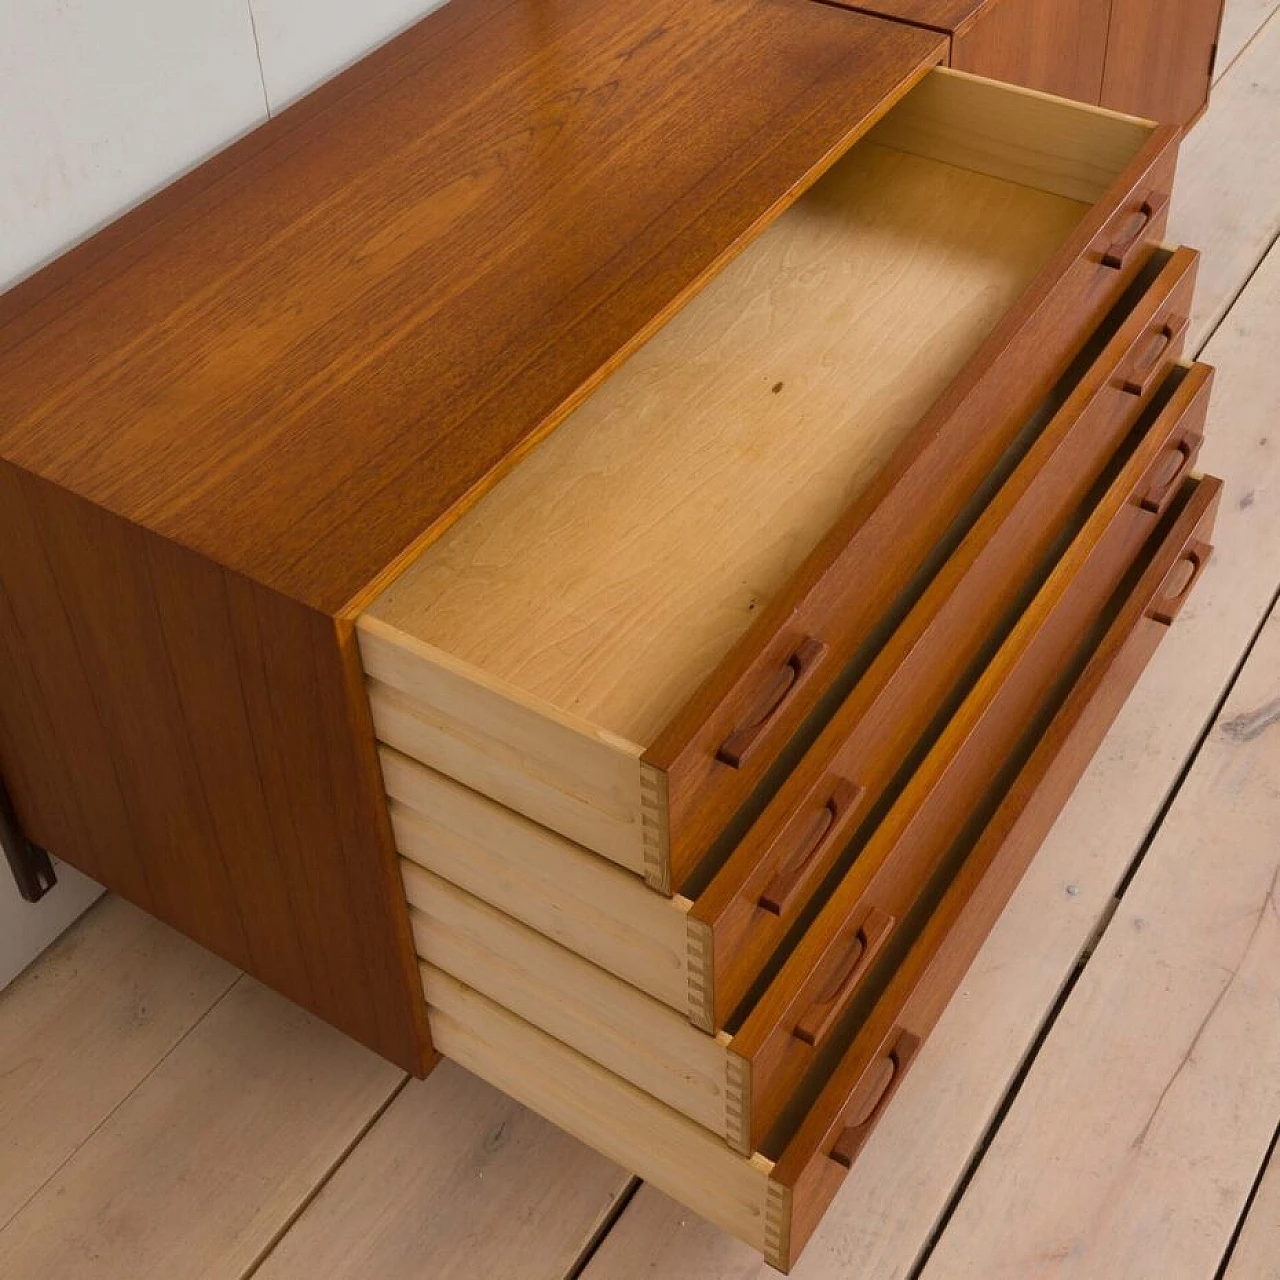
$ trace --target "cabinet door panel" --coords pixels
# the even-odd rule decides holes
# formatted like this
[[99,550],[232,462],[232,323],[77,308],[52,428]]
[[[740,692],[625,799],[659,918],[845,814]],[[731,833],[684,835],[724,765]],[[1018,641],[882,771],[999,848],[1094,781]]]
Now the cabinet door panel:
[[1107,53],[1108,23],[1112,0],[1004,0],[986,5],[954,32],[952,65],[958,69],[1091,103],[1099,101]]

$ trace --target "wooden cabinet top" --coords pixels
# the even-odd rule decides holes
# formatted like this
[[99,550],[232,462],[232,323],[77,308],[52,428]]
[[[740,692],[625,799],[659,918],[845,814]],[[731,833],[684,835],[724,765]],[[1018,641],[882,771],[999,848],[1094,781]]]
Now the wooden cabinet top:
[[0,454],[8,462],[330,615],[353,613],[416,545],[450,520],[792,199],[946,51],[942,36],[804,0],[456,0],[0,299]]

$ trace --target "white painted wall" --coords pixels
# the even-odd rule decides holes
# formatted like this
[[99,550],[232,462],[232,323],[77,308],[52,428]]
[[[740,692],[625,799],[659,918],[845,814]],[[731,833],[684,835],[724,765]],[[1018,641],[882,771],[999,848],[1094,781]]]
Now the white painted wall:
[[264,82],[272,114],[401,30],[443,4],[445,0],[252,0]]
[[0,283],[24,275],[265,117],[265,101],[246,0],[0,0]]
[[[0,290],[23,277],[306,91],[442,2],[429,0],[0,0]],[[0,863],[0,988],[93,902],[101,889],[60,863],[58,887],[36,906],[24,904]]]

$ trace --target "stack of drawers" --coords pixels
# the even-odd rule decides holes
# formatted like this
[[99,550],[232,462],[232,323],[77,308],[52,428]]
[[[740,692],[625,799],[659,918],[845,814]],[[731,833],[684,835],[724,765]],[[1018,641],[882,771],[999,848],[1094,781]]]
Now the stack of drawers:
[[1197,255],[1157,243],[1174,157],[1145,123],[940,70],[931,72],[882,122],[394,581],[358,622],[361,651],[436,1047],[788,1267],[799,1253],[1206,560],[1220,484],[1193,474],[1212,372],[1180,362]]

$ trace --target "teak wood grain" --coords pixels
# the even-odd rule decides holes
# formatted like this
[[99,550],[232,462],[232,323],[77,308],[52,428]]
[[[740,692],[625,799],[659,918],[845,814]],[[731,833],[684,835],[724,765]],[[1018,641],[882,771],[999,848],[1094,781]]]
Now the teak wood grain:
[[[359,621],[378,735],[391,746],[623,865],[666,888],[671,874],[661,851],[668,817],[660,800],[648,822],[643,752],[748,630],[784,664],[791,636],[753,629],[753,622],[946,387],[1063,244],[1149,133],[1065,105],[1045,148],[1012,147],[998,113],[1020,115],[1024,95],[963,81],[955,94],[983,99],[968,165],[863,141],[567,420],[553,436],[395,579]],[[742,798],[783,738],[765,732],[747,766],[725,784]],[[727,738],[756,689],[735,690],[720,714]],[[839,648],[822,661],[816,684],[828,682],[841,665]],[[1012,179],[998,175],[1011,151],[1019,168]],[[1121,288],[1118,274],[1104,269],[1105,287]],[[930,94],[940,112],[956,99]]]
[[503,467],[814,178],[943,52],[938,37],[792,0],[558,1],[531,9],[512,0],[461,0],[433,13],[411,31],[71,255],[10,294],[0,306],[0,447],[5,458],[265,586],[331,615],[349,609],[405,553]]
[[395,580],[366,613],[512,689],[530,703],[553,707],[642,750],[697,689],[855,495],[865,486],[1079,223],[1085,207],[1078,201],[877,145],[864,139],[618,370],[539,447]]
[[414,1072],[433,1060],[351,619],[412,548],[451,519],[804,188],[943,53],[938,37],[790,0],[697,0],[693,4],[560,0],[531,9],[512,0],[457,0],[0,298],[0,472],[3,682],[0,686],[0,766],[28,834],[70,862]]
[[1191,0],[1173,5],[1166,0],[827,0],[855,11],[876,15],[947,34],[950,38],[950,67],[1185,127],[1201,113],[1208,99],[1224,0]]
[[[950,34],[976,15],[993,0],[833,0],[844,8],[895,19]],[[998,5],[1012,0],[994,0]]]
[[[990,471],[1150,255],[1173,173],[1172,131],[940,69],[915,86],[845,160],[596,393],[535,456],[495,488],[385,590],[358,622],[376,725],[383,742],[635,871],[660,890],[688,892],[693,872],[792,737],[987,481]],[[726,754],[767,694],[798,665],[805,669],[762,723],[749,750]],[[1001,301],[985,315],[972,307],[998,287]],[[931,360],[917,360],[917,334]]]
[[951,66],[998,80],[1007,81],[1087,102],[1100,102],[1106,60],[1112,0],[1001,0],[986,4],[955,30],[952,43]]
[[430,1062],[425,1015],[411,995],[416,974],[380,774],[351,626],[290,601],[4,462],[0,465],[0,650],[4,659],[0,762],[27,834],[131,900],[398,1063],[422,1071]]
[[[664,449],[680,430],[691,387],[677,356],[647,359],[707,303],[725,309],[724,292],[744,273],[753,291],[771,283],[777,237],[771,232],[609,383],[613,396],[633,396],[635,381],[659,398],[673,379],[679,390],[664,413],[639,396],[655,423],[641,431],[623,414],[625,453],[610,448],[610,437],[587,406],[527,464],[490,494],[392,586],[361,623],[365,643],[377,636],[378,652],[365,652],[381,737],[398,748],[383,755],[402,854],[575,949],[711,1030],[718,1024],[708,1006],[707,948],[689,931],[688,901],[665,911],[635,882],[631,892],[613,867],[597,871],[611,880],[604,909],[582,898],[583,874],[594,865],[589,851],[574,846],[560,814],[528,813],[560,835],[513,813],[528,799],[491,788],[536,749],[539,765],[521,777],[540,783],[544,764],[559,763],[541,744],[586,708],[563,695],[612,690],[615,669],[571,683],[581,663],[565,663],[565,651],[594,660],[594,645],[575,649],[589,625],[621,656],[638,650],[644,672],[660,671],[669,654],[634,623],[633,587],[642,570],[662,591],[705,568],[670,564],[670,554],[644,559],[650,524],[637,539],[631,512],[613,529],[601,491],[628,496],[643,481],[644,445]],[[841,184],[865,170],[882,178],[931,166],[965,175],[945,160],[961,148],[972,165],[1015,166],[1033,185],[1052,184],[1103,202],[1071,237],[1061,257],[1071,277],[1069,288],[1090,295],[1086,323],[1045,304],[1036,319],[1055,360],[1072,361],[1095,323],[1144,263],[1152,268],[1137,306],[1129,296],[1117,335],[1076,388],[1059,427],[1086,408],[1103,457],[1124,433],[1141,402],[1116,385],[1135,376],[1150,382],[1177,350],[1178,317],[1188,309],[1194,253],[1153,253],[1145,237],[1159,233],[1159,218],[1139,214],[1169,183],[1168,131],[1153,137],[1143,124],[938,71],[913,90],[866,140],[866,156],[853,156],[808,197],[831,221],[849,199]],[[565,557],[530,551],[546,542],[596,575],[594,581],[565,580],[578,603],[551,625],[541,604]],[[991,123],[1011,113],[1010,99],[1034,117],[1032,145],[1016,146]],[[708,519],[706,502],[671,503],[665,488],[656,523],[679,517],[684,528]],[[510,691],[536,665],[569,684],[531,687],[536,697],[520,704]],[[589,776],[575,769],[547,791],[557,805],[579,798]],[[585,723],[578,744],[617,752],[602,726]],[[1051,500],[1071,507],[1065,476],[1058,470],[1045,480]],[[988,428],[979,399],[958,420],[980,436]],[[908,167],[876,154],[899,143],[921,157]],[[786,215],[792,242],[805,243],[803,203]],[[649,902],[645,917],[654,939],[636,938],[634,901]],[[479,758],[478,739],[505,717],[495,749]],[[414,763],[409,755],[488,793],[487,799]],[[854,561],[848,572],[864,591],[869,574]],[[1007,436],[1023,432],[1026,418],[1001,422]],[[706,483],[664,464],[682,486]],[[529,644],[529,628],[550,626],[541,643]],[[609,802],[616,774],[610,771],[599,790]],[[1119,242],[1124,269],[1105,266]],[[794,341],[807,320],[803,312],[787,331]],[[637,690],[624,680],[621,695],[637,703]],[[470,753],[475,777],[456,772]],[[445,698],[436,685],[446,676],[455,682]],[[1035,344],[1019,333],[1017,350],[1024,354]],[[581,507],[601,512],[599,521],[581,518]],[[1034,525],[1043,503],[1025,504]],[[888,534],[910,535],[910,518]],[[834,593],[827,602],[838,614],[843,597]],[[718,450],[710,455],[718,476],[722,465]],[[991,415],[1003,413],[999,403],[986,402]],[[965,192],[984,189],[966,178]],[[706,412],[697,401],[687,415]]]
[[943,32],[951,38],[949,65],[957,69],[1092,103],[1099,103],[1106,59],[1112,0],[837,0],[843,7]]
[[[1148,238],[1161,233],[1176,157],[1176,133],[1164,127],[1150,135],[1114,185],[933,406],[917,428],[847,510],[693,698],[674,716],[644,758],[667,777],[672,884],[680,890],[763,772],[781,743],[786,742],[816,705],[826,685],[819,681],[801,683],[768,723],[772,750],[760,750],[737,770],[723,768],[716,755],[741,710],[787,660],[798,635],[820,636],[831,649],[830,666],[837,670],[855,650],[992,469],[1016,433],[1064,373],[1077,351],[1080,335],[1093,331],[1149,256]],[[893,119],[885,142],[923,153],[952,154],[947,140],[932,133],[933,107],[926,101],[919,118]],[[1101,266],[1105,248],[1132,228],[1136,209],[1151,205],[1158,209],[1115,271]],[[959,81],[940,81],[922,87],[949,98]]]

